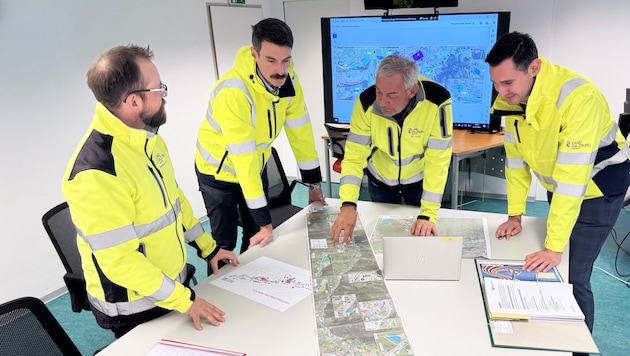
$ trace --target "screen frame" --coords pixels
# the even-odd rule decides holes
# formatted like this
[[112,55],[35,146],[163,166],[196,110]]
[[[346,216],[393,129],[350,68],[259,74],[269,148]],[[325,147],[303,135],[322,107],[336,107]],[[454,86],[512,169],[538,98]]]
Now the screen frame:
[[[339,124],[348,125],[345,123],[341,123],[333,116],[333,101],[332,58],[330,38],[331,38],[331,30],[330,23],[331,19],[375,18],[406,18],[418,16],[426,19],[433,14],[406,14],[404,15],[386,15],[380,16],[376,15],[358,16],[322,17],[321,22],[322,59],[323,71],[324,116],[325,123],[332,124]],[[511,14],[509,11],[490,11],[486,12],[455,13],[441,14],[438,16],[463,15],[474,15],[497,14],[497,39],[502,35],[509,32],[509,26]],[[500,129],[500,119],[491,116],[488,107],[488,115],[486,127],[480,127],[463,122],[453,122],[453,129],[464,129],[478,131],[484,131],[495,132]],[[497,96],[496,90],[492,88],[491,100],[493,103]]]

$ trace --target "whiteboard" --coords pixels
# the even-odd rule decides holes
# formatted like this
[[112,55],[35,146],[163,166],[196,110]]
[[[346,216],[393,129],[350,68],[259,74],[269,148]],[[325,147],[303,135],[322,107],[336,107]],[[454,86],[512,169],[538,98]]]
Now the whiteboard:
[[208,4],[209,25],[215,63],[216,78],[218,78],[232,68],[237,51],[243,46],[251,45],[251,26],[263,19],[263,13],[261,5],[240,5],[236,6],[223,4]]

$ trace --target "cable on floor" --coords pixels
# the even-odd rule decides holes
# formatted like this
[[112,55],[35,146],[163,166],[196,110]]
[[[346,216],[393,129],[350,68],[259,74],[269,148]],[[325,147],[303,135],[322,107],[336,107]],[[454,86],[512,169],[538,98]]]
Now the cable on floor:
[[617,251],[615,256],[614,265],[615,271],[619,277],[616,276],[599,267],[594,266],[594,268],[598,269],[612,277],[620,281],[625,284],[630,289],[630,279],[624,280],[618,277],[626,278],[624,277],[630,277],[630,273],[625,274],[620,272],[618,267],[619,259],[619,255],[622,253],[630,257],[630,251],[623,247],[623,245],[626,240],[630,236],[630,232],[627,233],[624,238],[619,241],[618,236],[615,229],[613,228],[610,233],[612,237],[613,241],[617,247]]

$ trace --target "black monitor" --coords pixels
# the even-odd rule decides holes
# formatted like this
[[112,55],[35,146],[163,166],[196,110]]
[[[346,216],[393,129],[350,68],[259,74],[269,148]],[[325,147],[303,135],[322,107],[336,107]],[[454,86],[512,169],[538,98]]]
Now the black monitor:
[[426,8],[449,7],[454,7],[458,6],[458,0],[364,0],[364,9],[387,9],[410,8]]
[[487,131],[494,131],[496,117],[491,120],[489,109],[496,95],[490,78],[488,65],[484,61],[486,55],[499,37],[509,31],[510,12],[440,14],[435,21],[433,14],[425,15],[369,16],[321,18],[325,119],[326,123],[348,124],[356,98],[364,90],[375,83],[376,68],[381,59],[390,54],[399,54],[412,58],[418,63],[420,74],[448,88],[452,96],[454,128]]

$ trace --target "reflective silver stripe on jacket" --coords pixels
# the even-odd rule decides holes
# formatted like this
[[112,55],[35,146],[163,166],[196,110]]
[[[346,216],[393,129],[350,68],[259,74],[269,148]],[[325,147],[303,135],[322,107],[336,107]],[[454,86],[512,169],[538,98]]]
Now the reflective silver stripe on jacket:
[[165,300],[172,294],[175,289],[175,282],[165,276],[164,277],[162,283],[160,287],[157,291],[150,295],[145,298],[154,303],[160,302]]
[[538,179],[548,185],[552,185],[554,187],[553,192],[555,194],[559,194],[572,197],[583,197],[586,191],[588,184],[580,185],[565,183],[561,183],[554,180],[550,177],[541,175],[536,172],[534,173]]
[[[164,285],[171,284],[173,287],[171,294],[175,287],[175,283],[171,280],[165,277],[165,279],[169,283],[163,282],[163,283],[159,290],[150,297],[146,297],[135,301],[127,302],[120,302],[112,303],[97,299],[88,292],[88,299],[91,306],[106,315],[112,317],[119,316],[133,315],[156,307],[155,302],[151,301],[151,299],[158,301],[164,300],[168,298],[170,294],[161,299],[155,299],[159,293],[160,297],[169,287]],[[177,276],[176,281],[182,284],[186,276],[186,266],[185,266],[181,273]]]
[[412,177],[408,179],[402,179],[399,181],[395,179],[387,179],[379,174],[371,161],[369,161],[367,167],[367,168],[374,177],[381,182],[389,186],[395,186],[399,184],[406,185],[415,183],[419,182],[423,180],[424,172],[417,174]]
[[616,136],[617,132],[619,129],[618,125],[615,123],[611,128],[605,137],[600,140],[599,148],[605,147],[611,144],[615,141],[616,141]]
[[[217,160],[205,150],[199,141],[197,141],[197,145],[196,146],[199,152],[202,157],[209,165],[217,167],[220,165],[220,162]],[[236,174],[235,170],[228,166],[227,165],[223,165],[221,169],[233,175],[237,175]]]
[[114,247],[132,240],[149,236],[174,223],[177,215],[181,212],[181,205],[178,198],[176,202],[173,206],[173,210],[169,210],[163,215],[156,219],[151,223],[139,225],[129,225],[106,232],[89,236],[85,236],[82,231],[77,230],[79,234],[85,242],[89,244],[92,251],[97,251]]
[[262,208],[266,206],[267,206],[267,202],[265,196],[262,196],[262,197],[254,199],[246,199],[246,203],[249,209],[255,209]]
[[556,164],[564,164],[581,165],[586,166],[594,163],[597,154],[597,150],[592,152],[558,152],[556,159]]
[[609,158],[598,163],[594,166],[591,174],[591,178],[593,177],[602,170],[610,165],[614,165],[622,163],[626,161],[630,155],[630,148],[625,144],[621,150],[620,150],[614,155]]
[[505,131],[504,134],[504,143],[515,144],[517,143],[513,132]]
[[423,190],[421,199],[425,201],[434,203],[441,204],[443,195],[430,192]]
[[350,131],[347,137],[347,141],[359,144],[360,145],[367,146],[371,145],[371,136],[367,135],[361,135],[354,133]]
[[185,241],[189,243],[192,242],[203,235],[206,232],[203,228],[201,223],[196,223],[192,228],[185,231],[184,235]]
[[319,160],[317,159],[306,162],[302,162],[298,161],[297,163],[300,170],[310,170],[315,169],[319,167]]
[[356,187],[360,187],[361,186],[362,178],[350,175],[346,175],[340,178],[340,185],[348,184],[358,186]]
[[451,146],[452,148],[452,140],[445,140],[429,139],[428,142],[428,148],[436,150],[448,150]]
[[251,141],[239,143],[229,144],[227,145],[229,153],[233,155],[247,154],[256,152],[256,142],[255,140],[251,140]]
[[560,90],[560,93],[556,105],[557,110],[559,110],[564,102],[567,98],[575,89],[584,84],[589,83],[585,79],[581,78],[574,78],[564,83]]
[[306,113],[306,114],[299,118],[290,120],[285,120],[285,124],[288,128],[293,129],[297,129],[307,125],[310,123],[310,117],[308,113]]
[[[225,80],[217,85],[217,86],[211,93],[210,97],[210,101],[213,101],[222,89],[229,89],[233,88],[240,89],[245,95],[250,105],[251,109],[251,123],[254,128],[256,125],[256,107],[251,95],[248,90],[246,85],[241,79],[235,78],[231,78]],[[220,133],[221,131],[218,125],[219,124],[213,125],[213,114],[212,110],[211,105],[208,105],[208,110],[206,114],[206,118],[210,125],[216,130]]]
[[528,166],[523,159],[515,158],[507,158],[506,161],[506,167],[510,169],[524,169],[529,168]]

